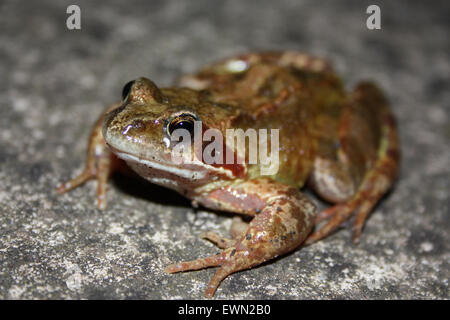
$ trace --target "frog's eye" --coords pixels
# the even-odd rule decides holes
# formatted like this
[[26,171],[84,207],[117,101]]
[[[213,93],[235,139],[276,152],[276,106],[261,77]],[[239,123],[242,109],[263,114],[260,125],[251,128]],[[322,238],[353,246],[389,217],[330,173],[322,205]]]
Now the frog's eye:
[[170,137],[176,129],[184,129],[188,131],[190,134],[192,138],[193,136],[194,130],[194,126],[195,122],[197,119],[194,115],[188,114],[181,114],[173,119],[168,123],[167,130],[167,131]]
[[122,98],[123,102],[125,102],[129,95],[132,87],[135,82],[135,80],[131,80],[133,81],[129,81],[123,88],[122,93]]

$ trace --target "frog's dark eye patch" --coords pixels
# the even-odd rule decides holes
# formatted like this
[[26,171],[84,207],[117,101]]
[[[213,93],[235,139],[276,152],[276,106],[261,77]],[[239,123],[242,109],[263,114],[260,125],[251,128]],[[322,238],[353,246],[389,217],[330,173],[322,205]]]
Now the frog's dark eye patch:
[[136,80],[132,80],[125,84],[122,91],[122,98],[123,102],[125,102],[129,95],[132,87],[135,81]]
[[181,115],[177,116],[170,121],[168,123],[167,128],[167,132],[170,137],[176,129],[184,129],[188,131],[190,133],[191,137],[193,137],[194,131],[194,125],[197,118],[195,115],[191,114],[179,114]]

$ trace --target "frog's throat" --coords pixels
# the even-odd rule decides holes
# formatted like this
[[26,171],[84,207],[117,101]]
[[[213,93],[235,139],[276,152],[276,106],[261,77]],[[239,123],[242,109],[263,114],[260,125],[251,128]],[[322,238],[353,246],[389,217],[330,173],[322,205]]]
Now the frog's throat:
[[206,177],[206,172],[198,170],[192,170],[185,168],[181,168],[177,166],[159,162],[146,159],[135,156],[128,153],[119,151],[117,149],[113,151],[119,158],[127,162],[127,163],[132,162],[141,164],[146,166],[151,169],[159,170],[165,172],[170,173],[176,176],[191,180],[197,180],[202,179]]

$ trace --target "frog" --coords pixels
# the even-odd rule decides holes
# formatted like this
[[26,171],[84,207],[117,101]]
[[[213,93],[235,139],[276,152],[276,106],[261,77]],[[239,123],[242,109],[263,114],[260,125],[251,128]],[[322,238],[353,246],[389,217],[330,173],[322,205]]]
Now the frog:
[[[358,243],[366,220],[374,207],[391,188],[398,174],[400,154],[396,122],[386,97],[374,82],[362,81],[351,90],[346,90],[343,82],[326,59],[297,51],[278,51],[274,52],[254,52],[233,56],[207,65],[196,72],[181,76],[172,87],[160,88],[150,79],[143,77],[128,82],[122,89],[122,100],[107,108],[94,125],[90,137],[85,168],[82,173],[57,188],[58,193],[64,193],[92,179],[97,180],[97,205],[101,210],[106,208],[107,181],[113,172],[129,167],[140,176],[153,183],[175,190],[192,201],[193,206],[235,214],[232,220],[229,236],[223,236],[213,231],[204,232],[201,237],[215,244],[221,251],[217,254],[188,261],[175,262],[164,269],[169,274],[213,267],[217,269],[205,290],[205,296],[211,299],[223,280],[233,273],[255,267],[304,246],[310,245],[330,235],[352,218],[352,241]],[[192,134],[197,123],[203,130],[212,128],[225,136],[227,129],[278,129],[278,171],[262,175],[261,163],[250,163],[245,153],[238,161],[222,163],[207,163],[191,145],[193,157],[188,161],[174,161],[172,152],[178,140],[171,136],[179,129]],[[319,211],[314,200],[304,194],[307,189],[330,205]],[[238,158],[239,152],[236,145],[227,145],[224,139],[224,152]]]

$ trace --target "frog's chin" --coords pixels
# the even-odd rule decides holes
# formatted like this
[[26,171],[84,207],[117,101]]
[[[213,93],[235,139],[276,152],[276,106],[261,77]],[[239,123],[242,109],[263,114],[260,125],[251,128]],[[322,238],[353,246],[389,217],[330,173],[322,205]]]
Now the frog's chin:
[[153,160],[144,159],[127,153],[121,152],[114,153],[120,158],[130,164],[140,164],[145,166],[156,171],[160,171],[165,172],[172,174],[181,178],[192,179],[197,179],[206,177],[206,172],[197,170],[189,169],[174,165]]
[[194,188],[208,183],[210,178],[209,172],[203,167],[196,165],[177,165],[170,162],[161,161],[157,158],[148,159],[122,151],[116,149],[116,148],[109,146],[110,148],[117,157],[123,160],[139,175],[153,183],[167,187],[181,192],[185,190]]

